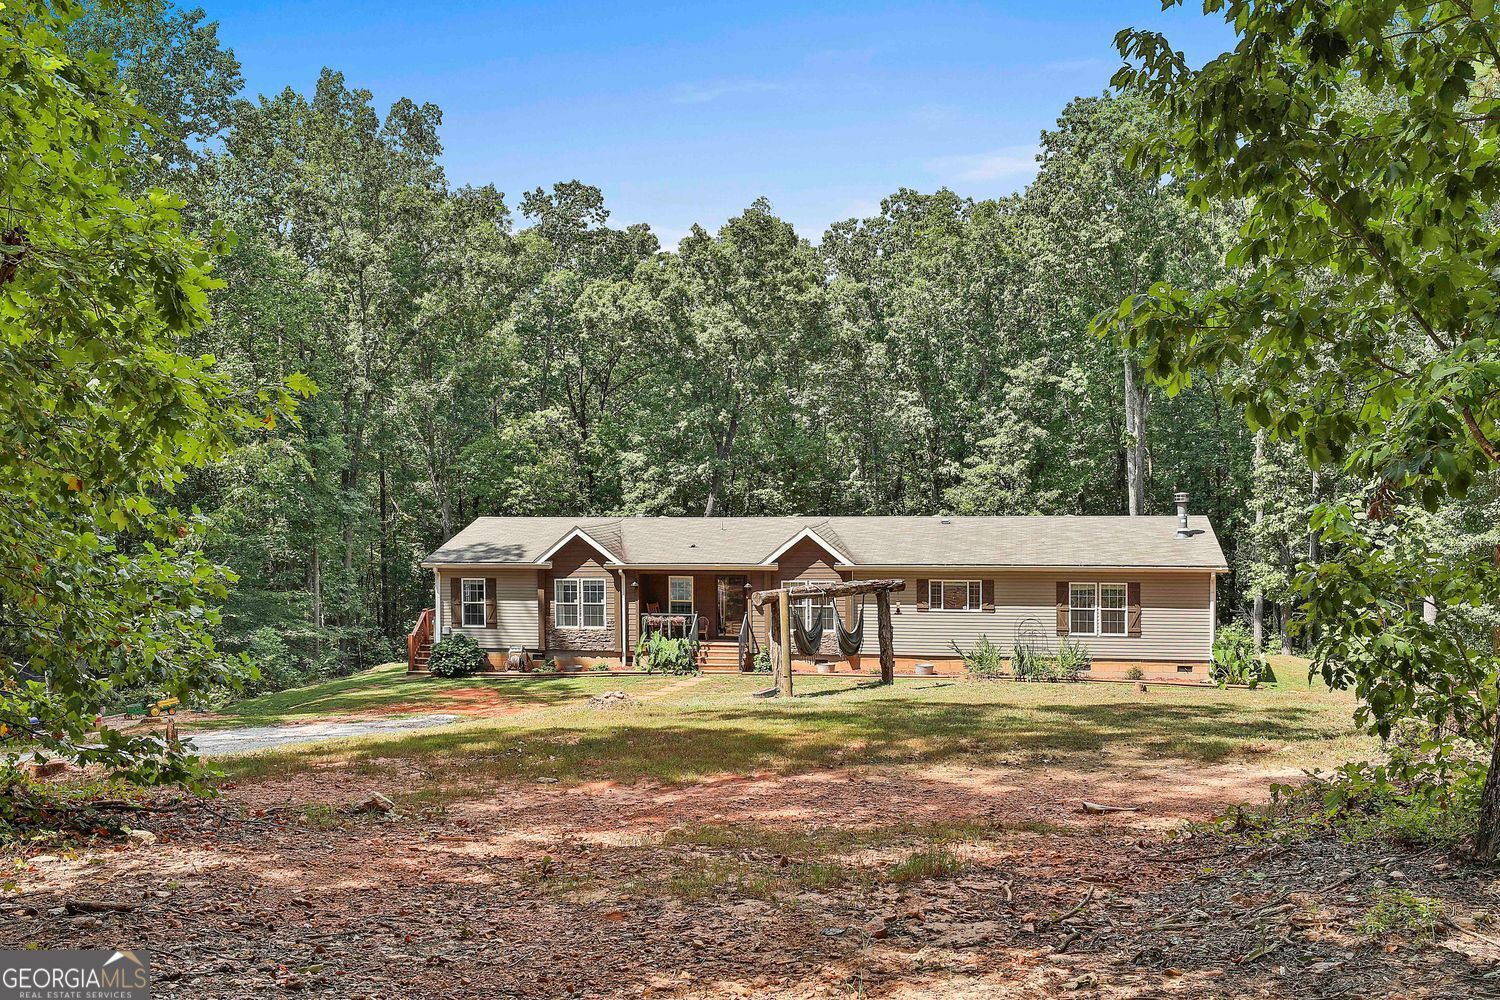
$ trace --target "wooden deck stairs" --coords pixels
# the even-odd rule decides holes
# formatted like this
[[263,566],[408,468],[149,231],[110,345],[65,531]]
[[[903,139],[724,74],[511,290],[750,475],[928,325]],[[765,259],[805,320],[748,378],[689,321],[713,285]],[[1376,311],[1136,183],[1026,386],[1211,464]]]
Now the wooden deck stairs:
[[432,645],[434,608],[427,608],[422,611],[407,638],[408,664],[408,673],[426,672]]
[[698,665],[701,670],[712,672],[737,672],[741,669],[738,661],[739,649],[738,640],[707,640],[700,643],[698,651]]

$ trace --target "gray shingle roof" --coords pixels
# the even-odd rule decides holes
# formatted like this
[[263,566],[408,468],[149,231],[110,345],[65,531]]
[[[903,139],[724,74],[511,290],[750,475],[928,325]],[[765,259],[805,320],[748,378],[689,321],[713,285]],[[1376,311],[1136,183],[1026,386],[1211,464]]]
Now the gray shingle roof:
[[1175,516],[1122,517],[1094,516],[929,517],[879,517],[572,518],[560,517],[479,517],[427,558],[423,565],[532,564],[576,527],[582,530],[623,563],[639,565],[752,565],[761,563],[804,528],[811,529],[856,566],[1134,567],[1226,570],[1225,557],[1207,517],[1190,517],[1191,538],[1175,538]]

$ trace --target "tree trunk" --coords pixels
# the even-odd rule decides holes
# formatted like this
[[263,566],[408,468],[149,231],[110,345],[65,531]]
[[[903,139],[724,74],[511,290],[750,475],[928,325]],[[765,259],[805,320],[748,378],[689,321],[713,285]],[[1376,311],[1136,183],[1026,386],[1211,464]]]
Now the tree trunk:
[[1292,606],[1289,601],[1280,603],[1280,640],[1282,653],[1288,655],[1293,652],[1290,633],[1290,619],[1292,611]]
[[724,435],[716,449],[714,461],[710,476],[709,492],[706,502],[703,516],[708,517],[716,516],[723,487],[723,477],[724,469],[731,455],[740,416],[740,407],[737,401],[730,414],[729,422]]
[[1132,517],[1146,513],[1147,448],[1146,431],[1149,400],[1143,374],[1134,360],[1127,356],[1124,361],[1125,460],[1127,481],[1128,512]]
[[[1263,592],[1258,588],[1253,598],[1251,620],[1253,639],[1257,651],[1264,649],[1264,621],[1265,601]],[[1252,479],[1253,484],[1264,463],[1266,431],[1262,429],[1256,432],[1254,443],[1254,461]],[[1256,539],[1252,546],[1252,558],[1258,558],[1259,553],[1255,550],[1260,546],[1259,529],[1264,519],[1264,497],[1255,496],[1256,508],[1253,520],[1257,528]]]
[[[1314,530],[1310,530],[1307,537],[1307,550],[1309,562],[1316,564],[1321,561],[1321,542],[1318,532]],[[1321,484],[1320,472],[1314,470],[1311,474],[1311,499],[1313,504],[1317,505]]]
[[[1493,733],[1491,759],[1482,792],[1474,852],[1477,859],[1485,863],[1493,863],[1500,852],[1500,719],[1491,718],[1490,722]],[[1500,626],[1496,626],[1492,634],[1492,642],[1500,649]],[[1496,545],[1492,556],[1496,564],[1500,566],[1500,545]]]
[[311,549],[308,574],[309,589],[311,596],[311,606],[313,625],[320,630],[324,627],[324,616],[321,589],[321,573],[320,560],[318,548],[315,544]]
[[393,633],[390,628],[391,613],[390,602],[388,543],[389,507],[388,482],[385,453],[382,448],[380,455],[379,483],[380,521],[379,552],[379,607],[378,624],[381,634],[389,636]]
[[1487,864],[1494,862],[1500,851],[1500,725],[1493,725],[1495,734],[1492,743],[1492,755],[1482,792],[1474,849],[1476,859]]

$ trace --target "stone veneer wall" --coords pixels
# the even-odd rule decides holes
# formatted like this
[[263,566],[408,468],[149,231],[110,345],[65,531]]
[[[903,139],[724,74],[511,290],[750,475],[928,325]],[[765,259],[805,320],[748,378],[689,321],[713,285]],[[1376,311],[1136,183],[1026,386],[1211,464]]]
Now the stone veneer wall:
[[585,628],[559,628],[549,624],[547,631],[547,647],[549,651],[608,653],[618,652],[618,640],[617,629],[613,626],[601,629]]

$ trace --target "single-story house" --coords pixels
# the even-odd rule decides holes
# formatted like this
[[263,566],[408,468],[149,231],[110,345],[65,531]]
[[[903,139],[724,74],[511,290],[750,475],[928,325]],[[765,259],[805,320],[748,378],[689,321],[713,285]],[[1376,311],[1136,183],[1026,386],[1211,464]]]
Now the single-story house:
[[[472,636],[499,668],[513,652],[554,660],[558,665],[630,669],[641,631],[673,627],[697,634],[704,669],[741,669],[741,630],[765,643],[766,621],[747,601],[752,591],[791,584],[899,577],[906,586],[891,595],[897,673],[910,673],[918,662],[932,663],[939,674],[963,669],[957,649],[967,650],[984,635],[1008,656],[1018,640],[1048,652],[1064,639],[1089,647],[1093,676],[1134,676],[1206,679],[1215,629],[1217,575],[1227,571],[1224,554],[1207,518],[1186,515],[1186,497],[1180,497],[1179,516],[487,517],[475,520],[421,563],[434,574],[433,606],[414,630],[409,652],[412,669],[423,669],[429,644],[455,632]],[[812,597],[795,602],[808,623],[820,615],[828,626],[818,655],[798,658],[798,670],[826,660],[835,671],[879,669],[873,601],[859,654],[844,657],[833,638],[834,601]],[[838,597],[836,610],[848,627],[860,618],[860,599]]]

